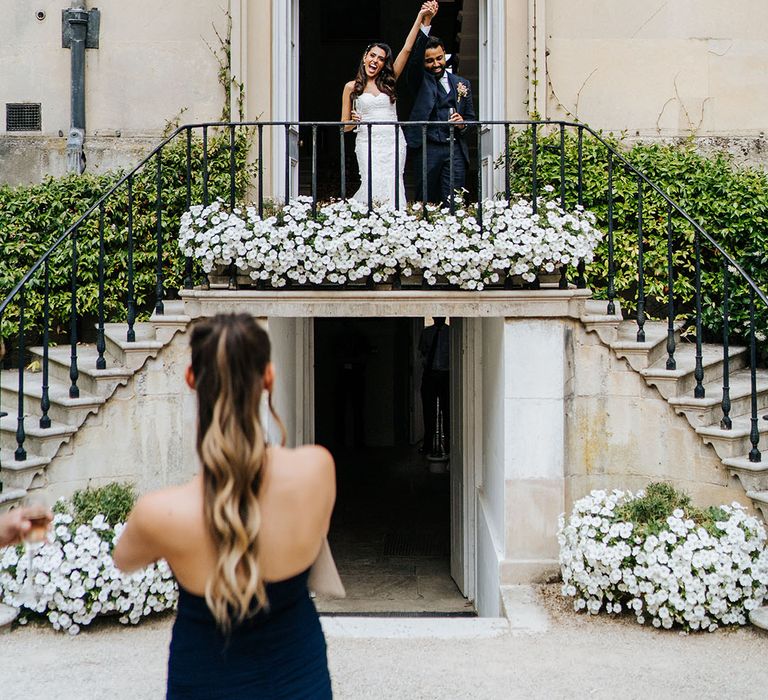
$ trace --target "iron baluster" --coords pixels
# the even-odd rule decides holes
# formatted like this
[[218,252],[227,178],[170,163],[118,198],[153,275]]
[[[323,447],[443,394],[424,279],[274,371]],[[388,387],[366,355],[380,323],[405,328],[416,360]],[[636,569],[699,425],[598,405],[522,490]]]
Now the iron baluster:
[[451,215],[455,213],[455,196],[454,181],[455,177],[454,164],[455,138],[454,129],[450,127],[449,132],[449,202]]
[[[2,470],[2,452],[0,449],[0,495],[3,491]],[[0,348],[2,348],[2,317],[0,314]],[[9,414],[3,411],[0,405],[0,420]],[[2,376],[3,366],[3,361],[0,357],[0,380]],[[2,394],[0,390],[0,398]]]
[[537,123],[531,124],[532,134],[532,206],[534,215],[538,212],[538,174],[537,170],[538,166],[538,138]]
[[50,300],[50,265],[49,258],[46,256],[44,264],[44,295],[43,318],[43,340],[42,377],[41,416],[39,423],[39,427],[43,429],[47,429],[51,427],[51,420],[48,414],[50,408],[49,385],[49,348]]
[[613,228],[614,222],[613,213],[614,203],[613,180],[613,154],[609,150],[608,157],[608,277],[607,294],[608,298],[607,315],[615,315],[616,309],[614,300],[615,298],[614,242]]
[[[578,171],[577,180],[577,202],[579,207],[583,206],[583,126],[579,125],[578,130],[577,161],[577,167]],[[585,261],[580,258],[577,268],[577,276],[576,285],[578,289],[586,289],[585,268]]]
[[340,196],[342,200],[346,198],[346,153],[345,132],[344,127],[342,124],[339,128],[340,138]]
[[730,416],[731,406],[730,389],[729,378],[730,374],[729,331],[729,273],[728,260],[724,258],[723,263],[723,391],[721,404],[723,415],[720,423],[721,429],[728,430],[732,430],[732,420]]
[[511,184],[510,180],[511,176],[510,151],[510,126],[507,122],[505,125],[505,157],[504,155],[505,163],[505,194],[507,202],[511,202]]
[[231,124],[229,128],[230,134],[230,141],[229,145],[230,157],[230,206],[232,210],[236,207],[236,141],[235,126]]
[[285,124],[285,152],[284,156],[285,178],[285,204],[287,205],[290,201],[290,156],[290,124]]
[[69,375],[71,382],[69,389],[69,394],[70,398],[79,398],[80,393],[77,384],[79,376],[78,366],[77,345],[78,334],[77,331],[77,265],[78,261],[77,240],[77,236],[79,229],[75,229],[72,234],[72,259],[71,282],[71,296],[70,311],[71,315],[70,324],[70,366]]
[[312,176],[311,180],[312,184],[312,209],[313,217],[316,217],[317,213],[317,135],[317,125],[313,124],[312,129]]
[[19,295],[19,323],[18,346],[18,407],[16,436],[17,448],[14,454],[15,461],[26,461],[27,455],[24,445],[26,437],[24,423],[25,418],[24,413],[24,379],[25,357],[25,319],[26,291],[23,286]]
[[675,350],[676,346],[675,335],[675,315],[674,292],[674,280],[672,246],[672,238],[673,228],[672,219],[673,211],[671,203],[669,203],[667,215],[668,219],[667,224],[667,278],[668,290],[667,311],[668,317],[667,340],[666,347],[668,356],[666,362],[666,370],[676,370]]
[[259,124],[258,127],[258,203],[259,217],[263,219],[263,210],[264,198],[263,191],[264,187],[263,182],[263,172],[264,168],[263,153],[263,124]]
[[399,152],[400,146],[400,130],[399,126],[396,122],[394,126],[395,138],[395,171],[394,176],[395,180],[394,184],[395,200],[395,209],[400,210],[400,185],[401,181],[400,174],[400,156]]
[[758,425],[757,390],[756,368],[757,364],[756,339],[755,308],[755,294],[754,290],[750,285],[750,301],[749,308],[750,330],[750,367],[751,385],[751,418],[750,441],[752,447],[749,454],[749,461],[753,463],[761,462],[761,453],[758,448],[759,444],[760,436]]
[[637,262],[638,276],[637,311],[637,324],[638,328],[636,339],[638,343],[645,342],[646,338],[644,329],[645,321],[645,306],[644,253],[643,218],[643,194],[642,179],[638,176],[637,180],[638,194],[637,224],[638,226],[638,264]]
[[367,144],[367,191],[369,214],[373,208],[372,177],[372,125],[369,121],[367,125],[367,135],[368,139]]
[[479,126],[477,129],[477,151],[478,155],[477,198],[477,220],[479,227],[479,232],[482,239],[484,230],[483,215],[483,180],[482,157],[482,130]]
[[127,322],[128,326],[127,335],[127,342],[135,342],[135,329],[136,311],[134,281],[134,246],[133,223],[133,176],[130,175],[127,182],[128,190],[128,282],[127,317]]
[[203,142],[202,146],[203,166],[203,204],[206,208],[209,203],[209,193],[208,188],[209,176],[208,153],[208,127],[203,125]]
[[427,175],[428,171],[427,164],[427,125],[422,123],[422,196],[423,218],[427,218],[427,204],[428,198]]
[[562,208],[566,209],[566,185],[565,181],[566,167],[565,160],[566,162],[565,143],[565,124],[561,123],[560,126],[560,151],[559,155],[560,161],[559,165],[560,167],[560,203]]
[[106,369],[106,362],[104,354],[106,348],[105,341],[104,291],[104,218],[105,214],[104,205],[102,202],[99,209],[99,247],[98,270],[98,316],[97,339],[96,346],[98,354],[96,364],[96,370],[102,370]]
[[[191,126],[186,129],[186,195],[186,210],[189,211],[191,204]],[[191,256],[187,256],[185,260],[185,268],[183,285],[185,289],[193,289],[193,260]]]
[[694,398],[705,398],[705,390],[703,384],[704,372],[703,367],[702,344],[702,311],[701,288],[701,257],[700,234],[698,228],[695,228],[695,286],[696,308],[696,354],[694,376],[696,380],[696,385],[694,391]]
[[159,315],[164,314],[164,302],[163,304],[164,293],[163,266],[162,268],[163,254],[162,209],[162,150],[158,150],[156,158],[156,238],[157,253],[156,262],[156,292],[155,313]]

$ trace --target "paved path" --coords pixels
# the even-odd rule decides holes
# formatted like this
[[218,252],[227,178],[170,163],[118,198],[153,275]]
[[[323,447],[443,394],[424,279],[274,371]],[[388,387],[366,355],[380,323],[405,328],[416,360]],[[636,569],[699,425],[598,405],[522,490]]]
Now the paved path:
[[[687,636],[638,626],[631,619],[593,618],[571,613],[554,593],[554,587],[545,587],[538,600],[550,619],[548,629],[535,633],[513,632],[497,636],[492,625],[480,625],[478,638],[379,638],[344,634],[337,624],[329,634],[329,658],[337,698],[654,698],[763,698],[768,696],[768,634],[750,628]],[[5,700],[46,698],[88,700],[162,698],[171,619],[164,617],[127,629],[111,621],[99,624],[71,639],[44,628],[23,628],[0,637],[0,698]],[[370,631],[381,630],[381,621],[372,620]],[[434,622],[424,620],[424,631],[435,630]]]

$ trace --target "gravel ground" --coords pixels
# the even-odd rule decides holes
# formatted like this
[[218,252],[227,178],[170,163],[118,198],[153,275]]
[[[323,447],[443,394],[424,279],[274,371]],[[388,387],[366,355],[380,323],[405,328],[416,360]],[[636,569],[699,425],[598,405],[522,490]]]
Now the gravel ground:
[[[550,617],[549,631],[537,634],[515,634],[493,639],[466,640],[329,638],[329,656],[336,698],[649,698],[763,698],[768,696],[768,634],[750,628],[686,635],[640,627],[630,617],[590,617],[573,613],[552,584],[538,589],[539,601]],[[99,622],[73,639],[39,626],[27,626],[0,637],[0,696],[2,700],[46,698],[111,699],[162,698],[172,616],[163,616],[129,629],[113,621]]]

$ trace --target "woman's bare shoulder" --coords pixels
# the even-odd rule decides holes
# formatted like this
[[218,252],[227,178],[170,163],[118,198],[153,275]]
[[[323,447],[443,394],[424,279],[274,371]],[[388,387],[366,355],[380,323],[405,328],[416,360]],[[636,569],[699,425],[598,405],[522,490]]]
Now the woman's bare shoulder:
[[350,92],[354,89],[355,85],[355,81],[354,80],[347,82],[344,86],[344,91],[345,93]]
[[133,517],[137,520],[141,521],[144,527],[161,530],[171,526],[186,525],[188,520],[199,513],[201,504],[199,487],[194,481],[180,485],[168,487],[145,494],[139,498],[133,510]]

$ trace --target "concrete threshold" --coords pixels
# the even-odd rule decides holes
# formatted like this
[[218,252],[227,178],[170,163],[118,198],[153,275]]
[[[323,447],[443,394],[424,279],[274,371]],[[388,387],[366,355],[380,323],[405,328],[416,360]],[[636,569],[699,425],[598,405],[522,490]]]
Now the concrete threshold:
[[484,639],[503,637],[509,633],[509,624],[506,618],[413,618],[333,616],[321,616],[322,627],[327,637],[331,639]]

